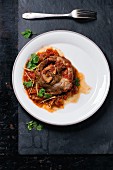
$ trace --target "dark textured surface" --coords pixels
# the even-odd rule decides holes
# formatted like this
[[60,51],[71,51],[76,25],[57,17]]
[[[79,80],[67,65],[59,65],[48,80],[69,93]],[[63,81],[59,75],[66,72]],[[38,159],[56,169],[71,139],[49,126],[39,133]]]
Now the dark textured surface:
[[[18,29],[18,47],[19,51],[29,40],[25,40],[19,33],[27,28],[29,28],[38,34],[38,35],[47,31],[61,29],[75,31],[81,33],[86,36],[92,39],[102,50],[105,54],[110,66],[112,72],[113,69],[113,34],[112,32],[113,28],[113,23],[112,19],[113,13],[113,2],[109,0],[110,1],[95,1],[89,0],[85,1],[79,0],[71,0],[70,2],[67,0],[62,0],[59,5],[59,1],[51,1],[41,0],[43,1],[32,0],[32,2],[29,0],[19,0],[19,8],[18,12],[19,16]],[[33,119],[19,106],[19,153],[22,154],[105,154],[109,154],[113,153],[113,115],[113,88],[111,84],[110,92],[105,102],[101,108],[97,111],[95,115],[90,118],[82,123],[75,125],[67,127],[58,127],[46,125],[44,126],[44,130],[40,132],[36,132],[34,129],[32,132],[27,131],[26,122]],[[76,22],[75,20],[69,19],[58,19],[28,20],[23,20],[21,16],[24,12],[31,11],[36,12],[38,7],[38,12],[55,13],[68,13],[75,8],[84,8],[85,5],[85,9],[96,10],[98,15],[97,20],[91,22],[83,23]],[[112,74],[111,77],[112,80]]]
[[[60,169],[66,170],[81,169],[81,170],[85,169],[90,170],[90,169],[95,170],[113,170],[113,155],[81,155],[65,156],[67,155],[59,156],[50,155],[46,156],[22,156],[18,155],[18,140],[17,135],[18,131],[17,130],[18,126],[17,119],[17,107],[18,103],[14,94],[11,83],[11,73],[13,64],[17,54],[17,46],[18,42],[17,37],[18,32],[17,31],[17,24],[18,20],[17,11],[18,5],[16,0],[0,0],[0,56],[0,170],[20,170],[29,169],[33,170],[34,169],[38,170],[40,169],[45,170],[43,169],[52,170],[62,170]],[[106,1],[109,2],[109,8],[112,9],[113,7],[113,3],[110,1]],[[100,3],[105,1],[99,0]]]

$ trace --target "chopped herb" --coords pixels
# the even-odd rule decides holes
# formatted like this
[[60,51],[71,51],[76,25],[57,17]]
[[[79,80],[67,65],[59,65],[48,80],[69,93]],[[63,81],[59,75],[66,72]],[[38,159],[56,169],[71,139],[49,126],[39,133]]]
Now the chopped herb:
[[35,129],[37,130],[40,131],[43,129],[43,125],[39,124],[35,121],[31,121],[27,123],[26,122],[28,130],[32,131],[30,130]]
[[38,95],[39,97],[43,97],[45,93],[45,89],[41,88],[39,91]]
[[31,54],[30,60],[28,62],[26,67],[29,69],[34,70],[36,67],[38,63],[39,59],[40,58],[36,55],[38,54],[33,53],[35,54]]
[[26,123],[28,128],[28,130],[32,130],[33,126],[33,121],[29,121],[31,122]]
[[36,67],[35,63],[34,65],[30,60],[27,64],[27,68],[31,70],[34,70]]
[[45,98],[49,98],[53,95],[46,93],[45,93],[44,96]]
[[45,89],[43,88],[41,88],[38,93],[39,98],[40,97],[49,98],[53,95],[46,93],[45,94]]
[[39,126],[38,124],[36,129],[39,131],[41,131],[43,129],[43,125],[39,124]]
[[31,124],[33,124],[33,128],[35,128],[36,130],[37,126],[37,122],[35,121]]
[[30,29],[27,29],[23,32],[20,33],[24,36],[23,37],[27,39],[28,38],[30,38],[33,33],[32,32]]
[[32,64],[31,63],[30,61],[29,61],[26,66],[27,66],[28,69],[30,69]]
[[76,78],[74,82],[74,83],[77,87],[80,86],[80,79],[78,78]]
[[33,82],[31,81],[27,81],[29,82],[24,81],[23,84],[26,88],[29,88],[33,86]]
[[38,56],[34,53],[35,54],[31,54],[31,62],[35,64],[37,64],[39,60]]

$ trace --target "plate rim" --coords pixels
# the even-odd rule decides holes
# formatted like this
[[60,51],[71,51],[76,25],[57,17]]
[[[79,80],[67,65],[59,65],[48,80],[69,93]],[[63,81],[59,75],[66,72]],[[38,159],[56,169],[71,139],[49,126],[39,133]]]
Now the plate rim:
[[[74,31],[66,30],[51,30],[53,31],[48,31],[40,34],[33,38],[24,45],[21,49],[16,57],[16,58],[13,65],[12,74],[12,84],[15,95],[18,101],[23,108],[32,116],[36,119],[40,121],[51,125],[60,126],[67,126],[77,124],[86,120],[99,110],[101,106],[102,106],[105,101],[108,94],[109,93],[110,85],[111,78],[110,69],[107,59],[102,51],[96,43],[92,40],[86,36],[80,33]],[[54,33],[55,32],[63,32],[72,33],[80,36],[86,39],[96,47],[100,52],[103,56],[104,62],[105,62],[108,69],[108,79],[109,81],[107,83],[107,87],[105,92],[104,97],[100,104],[98,105],[97,106],[95,110],[89,115],[88,114],[81,119],[80,120],[69,123],[63,123],[61,124],[57,123],[52,122],[54,123],[52,123],[48,121],[46,121],[36,117],[36,116],[29,112],[27,108],[24,107],[22,103],[19,99],[17,94],[16,91],[14,84],[14,73],[16,64],[19,57],[21,53],[26,47],[29,44],[36,39],[42,36],[50,33]]]

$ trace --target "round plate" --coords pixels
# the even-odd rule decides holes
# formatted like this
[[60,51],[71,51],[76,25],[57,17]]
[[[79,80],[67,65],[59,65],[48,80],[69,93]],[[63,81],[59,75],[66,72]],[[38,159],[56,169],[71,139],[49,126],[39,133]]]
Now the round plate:
[[[34,117],[39,120],[45,122],[49,124],[58,125],[68,125],[75,124],[84,120],[88,118],[96,112],[100,107],[103,103],[108,93],[109,88],[110,84],[110,72],[108,64],[106,58],[102,52],[96,44],[86,37],[80,34],[74,32],[62,30],[56,30],[58,31],[53,31],[42,34],[34,38],[25,45],[20,52],[17,57],[15,61],[12,73],[12,80],[14,91],[18,100],[25,110]],[[22,81],[23,69],[26,62],[32,53],[34,53],[44,46],[49,45],[58,48],[63,51],[65,57],[69,59],[76,68],[85,75],[86,83],[91,86],[91,90],[89,94],[81,94],[78,103],[70,103],[65,105],[64,109],[60,109],[55,112],[51,113],[35,105],[28,97],[24,89]]]

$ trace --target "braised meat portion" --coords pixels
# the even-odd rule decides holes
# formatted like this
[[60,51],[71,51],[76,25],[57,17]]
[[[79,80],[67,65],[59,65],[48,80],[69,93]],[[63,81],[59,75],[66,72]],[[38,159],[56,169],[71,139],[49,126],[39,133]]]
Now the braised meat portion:
[[71,89],[73,81],[73,69],[72,65],[70,61],[64,57],[59,56],[55,55],[53,56],[51,56],[40,62],[40,63],[36,69],[35,71],[36,77],[36,81],[38,85],[39,86],[45,88],[47,92],[53,95],[62,94],[60,93],[66,92]]

